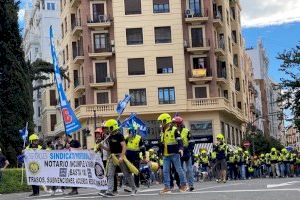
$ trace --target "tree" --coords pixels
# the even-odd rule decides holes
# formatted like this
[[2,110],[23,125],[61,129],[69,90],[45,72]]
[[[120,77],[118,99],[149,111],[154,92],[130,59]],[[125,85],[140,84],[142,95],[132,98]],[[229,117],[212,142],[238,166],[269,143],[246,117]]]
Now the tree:
[[300,129],[300,103],[299,105],[300,99],[300,41],[298,46],[297,44],[296,47],[289,50],[286,50],[282,53],[278,54],[277,59],[281,60],[282,62],[281,66],[280,67],[280,71],[282,71],[286,74],[287,78],[282,78],[281,81],[282,81],[280,85],[281,89],[285,92],[281,96],[279,100],[280,101],[284,103],[285,107],[285,109],[291,109],[294,116],[294,122],[298,128],[299,131]]
[[253,134],[247,134],[245,137],[244,141],[250,141],[251,143],[249,150],[251,153],[252,155],[253,151],[253,145],[254,143],[255,152],[253,152],[257,154],[270,152],[271,148],[274,147],[278,150],[280,150],[284,147],[283,146],[279,141],[272,137],[268,138],[262,134],[260,133],[257,133]]
[[[29,69],[29,73],[31,82],[39,80],[48,80],[52,77],[49,76],[49,74],[54,74],[54,71],[53,64],[50,63],[42,60],[41,59],[37,59],[37,60],[32,63],[31,64],[28,60],[27,64]],[[51,83],[47,83],[32,87],[32,91],[37,90],[44,88],[50,87],[55,84],[53,82]],[[60,67],[61,77],[69,81],[69,77],[66,74],[66,70]]]
[[22,40],[20,34],[18,23],[18,4],[20,3],[13,0],[0,0],[0,34],[1,32],[0,41],[0,146],[12,165],[16,165],[16,157],[19,152],[17,151],[18,147],[22,146],[22,141],[19,135],[19,129],[25,126],[25,122],[29,121],[29,131],[33,131],[33,122],[32,118],[33,114],[32,99],[32,88],[29,73],[29,68],[24,59],[24,54],[21,46]]

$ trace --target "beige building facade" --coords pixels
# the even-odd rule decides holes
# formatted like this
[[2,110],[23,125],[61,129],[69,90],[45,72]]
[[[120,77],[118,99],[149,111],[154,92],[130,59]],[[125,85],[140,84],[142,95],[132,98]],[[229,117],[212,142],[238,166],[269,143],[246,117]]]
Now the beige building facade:
[[253,95],[250,90],[252,69],[251,62],[244,62],[247,58],[241,33],[240,15],[241,9],[239,1],[207,0],[122,0],[114,1],[102,0],[87,1],[73,0],[69,1],[61,0],[61,21],[62,37],[60,53],[63,66],[68,72],[71,82],[65,82],[66,93],[76,114],[83,126],[83,131],[74,134],[74,138],[79,139],[86,148],[91,148],[94,141],[94,134],[85,134],[85,130],[94,131],[94,125],[99,126],[102,121],[112,117],[116,118],[117,114],[115,110],[118,101],[124,98],[124,94],[130,94],[132,98],[123,115],[122,119],[134,112],[148,125],[150,134],[148,139],[157,139],[159,134],[159,127],[156,120],[160,113],[166,112],[172,115],[177,113],[184,118],[186,127],[190,128],[196,139],[203,142],[213,142],[213,136],[219,133],[224,133],[229,144],[240,145],[244,134],[246,125],[250,119],[250,106]]

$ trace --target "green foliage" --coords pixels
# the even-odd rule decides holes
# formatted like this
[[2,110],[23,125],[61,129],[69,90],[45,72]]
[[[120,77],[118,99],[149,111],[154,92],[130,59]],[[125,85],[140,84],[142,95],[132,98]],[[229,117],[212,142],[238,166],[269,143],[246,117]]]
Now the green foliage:
[[281,88],[286,92],[280,97],[279,101],[280,101],[285,103],[285,108],[287,109],[291,109],[294,115],[295,119],[299,119],[294,121],[299,130],[300,130],[300,121],[299,123],[300,115],[300,103],[299,105],[300,99],[300,42],[296,47],[289,50],[285,50],[284,52],[279,54],[277,58],[282,61],[282,63],[280,67],[280,71],[282,71],[286,74],[287,78],[283,78],[281,79],[282,83],[280,84]]
[[9,193],[22,192],[26,192],[31,190],[31,187],[27,185],[26,180],[26,176],[25,169],[23,169],[24,174],[24,179],[23,184],[21,184],[22,176],[22,170],[19,168],[15,168],[13,169],[7,169],[2,172],[3,174],[3,178],[1,183],[0,181],[0,193]]
[[253,152],[253,143],[254,145],[255,153],[257,154],[269,152],[272,147],[274,147],[279,150],[283,148],[283,146],[279,141],[272,137],[268,138],[263,135],[264,134],[259,134],[255,133],[257,134],[247,134],[245,137],[244,141],[246,141],[246,140],[251,142],[251,147],[250,145],[249,150],[252,154]]
[[10,162],[12,167],[16,165],[16,155],[20,154],[20,147],[22,147],[22,141],[19,135],[19,130],[25,126],[27,120],[29,123],[29,131],[33,131],[33,123],[32,117],[33,113],[32,98],[32,88],[29,73],[29,69],[24,60],[24,54],[21,45],[22,40],[19,32],[18,23],[18,3],[13,0],[8,0],[0,2],[0,30],[1,34],[0,41],[0,117],[0,146]]

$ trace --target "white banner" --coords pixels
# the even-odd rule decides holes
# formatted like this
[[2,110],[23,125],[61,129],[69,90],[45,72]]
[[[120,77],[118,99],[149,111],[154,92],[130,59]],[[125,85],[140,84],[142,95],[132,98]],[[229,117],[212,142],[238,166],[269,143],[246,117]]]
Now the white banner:
[[45,150],[25,150],[25,165],[28,185],[35,185],[58,186],[80,187],[84,187],[93,188],[100,190],[107,190],[107,180],[105,174],[105,169],[101,158],[99,154],[95,154],[93,151],[83,150],[55,150],[51,151]]

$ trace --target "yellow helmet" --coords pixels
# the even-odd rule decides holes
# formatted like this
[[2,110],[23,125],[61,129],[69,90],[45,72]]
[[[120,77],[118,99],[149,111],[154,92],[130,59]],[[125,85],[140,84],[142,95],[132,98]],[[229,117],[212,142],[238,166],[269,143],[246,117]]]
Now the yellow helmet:
[[288,152],[286,148],[284,148],[280,151],[283,153],[287,153]]
[[39,140],[39,139],[38,135],[34,133],[35,134],[30,135],[29,140],[29,142],[31,142],[35,140]]
[[248,155],[249,155],[249,152],[248,151],[244,151],[245,154]]
[[108,131],[114,131],[119,129],[118,122],[114,119],[110,119],[106,121],[104,125],[104,127],[108,129]]
[[152,149],[149,149],[149,152],[154,153],[155,152],[154,149],[150,148]]
[[206,154],[208,152],[204,149],[202,149],[201,152],[202,154]]
[[276,148],[272,147],[274,148],[271,148],[272,153],[273,152],[276,152],[277,151]]
[[172,119],[170,115],[166,113],[164,113],[160,115],[157,119],[160,123],[165,124],[171,123],[172,121]]
[[225,140],[224,139],[224,135],[220,133],[221,134],[217,134],[217,139]]

